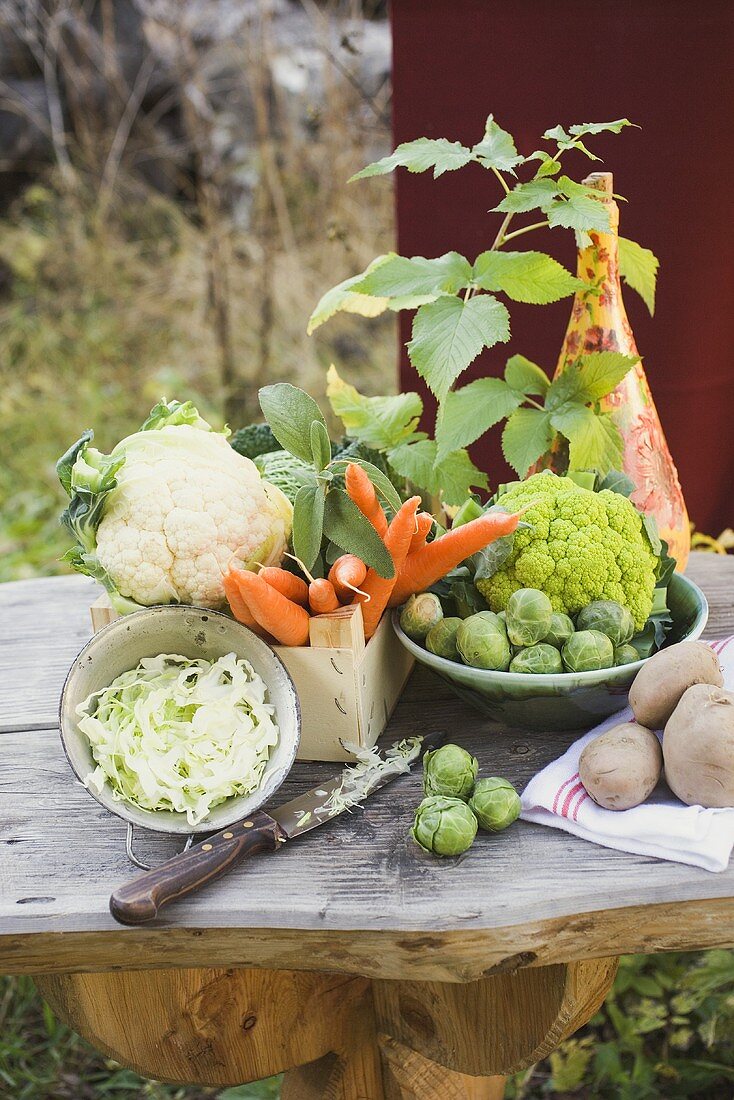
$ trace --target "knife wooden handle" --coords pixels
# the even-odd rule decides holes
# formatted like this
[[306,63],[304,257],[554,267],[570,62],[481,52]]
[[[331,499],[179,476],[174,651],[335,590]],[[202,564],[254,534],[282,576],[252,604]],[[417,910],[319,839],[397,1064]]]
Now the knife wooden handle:
[[286,835],[276,821],[263,811],[258,811],[245,819],[211,836],[158,866],[138,876],[115,891],[110,898],[110,912],[118,922],[129,925],[138,925],[154,919],[162,907],[177,899],[187,895],[219,877],[247,857],[263,851],[275,851],[287,840]]

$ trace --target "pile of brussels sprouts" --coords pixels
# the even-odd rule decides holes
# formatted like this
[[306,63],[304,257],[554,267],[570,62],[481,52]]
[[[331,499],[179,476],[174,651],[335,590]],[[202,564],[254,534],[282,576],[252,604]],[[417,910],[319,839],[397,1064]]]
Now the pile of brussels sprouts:
[[638,661],[641,655],[630,643],[636,630],[629,609],[611,600],[594,601],[578,612],[574,621],[568,614],[554,612],[548,595],[537,589],[521,589],[512,594],[504,612],[480,611],[464,619],[445,616],[438,596],[430,592],[411,597],[401,611],[400,624],[404,633],[436,655],[480,669],[535,674],[574,673],[605,669]]
[[516,790],[507,780],[497,777],[478,779],[478,761],[467,751],[455,744],[447,744],[424,755],[423,785],[425,797],[417,808],[411,834],[416,842],[425,850],[439,856],[458,856],[472,846],[478,827],[494,833],[503,831],[518,818],[521,808],[520,798]]

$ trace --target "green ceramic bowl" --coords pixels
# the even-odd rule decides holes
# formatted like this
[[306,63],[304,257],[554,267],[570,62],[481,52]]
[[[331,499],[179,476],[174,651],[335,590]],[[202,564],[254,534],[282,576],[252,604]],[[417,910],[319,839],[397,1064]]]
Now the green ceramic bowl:
[[[398,612],[393,614],[393,626],[400,641],[418,661],[432,669],[448,683],[458,696],[493,719],[510,726],[538,730],[559,730],[589,727],[626,706],[629,689],[644,660],[620,667],[590,672],[535,675],[477,669],[434,655],[407,637],[400,627]],[[667,644],[700,638],[708,618],[708,603],[700,589],[684,575],[674,574],[668,590],[668,599],[673,622]]]

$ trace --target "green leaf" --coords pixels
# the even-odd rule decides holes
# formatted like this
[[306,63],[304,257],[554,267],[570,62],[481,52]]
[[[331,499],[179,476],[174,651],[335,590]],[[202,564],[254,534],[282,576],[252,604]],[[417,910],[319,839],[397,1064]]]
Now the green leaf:
[[468,285],[472,274],[472,267],[468,260],[456,252],[449,252],[439,258],[428,259],[420,256],[408,258],[394,254],[354,285],[353,290],[373,296],[393,298],[403,296],[437,296],[444,293],[454,294]]
[[448,171],[452,171],[461,168],[473,159],[471,150],[456,142],[452,142],[444,138],[432,139],[424,137],[399,145],[393,153],[367,166],[352,176],[349,182],[374,176],[387,174],[399,167],[405,167],[412,173],[421,172],[434,168],[434,179]]
[[660,263],[652,251],[629,239],[619,237],[619,266],[620,274],[624,281],[642,297],[651,315],[654,315],[657,274]]
[[442,400],[456,379],[484,348],[509,339],[510,334],[508,310],[497,299],[489,295],[479,295],[466,301],[455,297],[443,297],[418,309],[413,322],[412,339],[407,346],[411,362],[436,396]]
[[636,488],[635,484],[629,476],[621,470],[615,469],[611,469],[599,482],[596,487],[597,492],[606,490],[618,493],[629,498]]
[[288,383],[277,383],[260,389],[259,398],[261,409],[274,435],[283,448],[310,465],[314,461],[311,446],[311,426],[314,421],[320,422],[326,431],[326,423],[317,403],[307,393]]
[[585,405],[579,404],[569,406],[551,415],[551,425],[569,441],[569,467],[579,470],[597,469],[602,475],[621,464],[623,450],[623,441],[619,430],[610,413],[596,413]]
[[588,236],[590,229],[600,233],[610,233],[610,212],[598,198],[593,198],[589,188],[575,183],[566,176],[561,176],[558,182],[558,187],[566,197],[548,209],[548,223],[551,229],[559,226],[564,229],[573,229],[579,234],[584,234],[583,244],[588,243]]
[[328,538],[339,546],[344,552],[354,554],[382,577],[389,579],[395,575],[394,565],[390,554],[376,530],[344,491],[340,489],[333,489],[328,492],[325,503],[323,529]]
[[516,185],[493,210],[493,212],[516,213],[528,212],[535,209],[548,210],[558,194],[558,189],[555,181],[548,179],[537,179]]
[[623,128],[636,125],[625,118],[603,123],[587,123],[571,125],[568,132],[578,138],[590,134],[594,135],[604,132],[620,133]]
[[586,404],[600,400],[613,391],[639,359],[639,356],[626,356],[618,352],[593,352],[580,357],[566,368],[550,385],[546,399],[546,407],[551,411],[559,410],[566,402],[577,402]]
[[294,554],[302,561],[307,570],[311,570],[319,554],[323,537],[323,530],[325,495],[324,487],[318,484],[302,486],[297,492],[294,503],[293,516],[292,541]]
[[550,413],[541,410],[518,408],[508,419],[502,437],[502,448],[505,458],[521,478],[525,477],[530,467],[549,450],[553,442],[554,434],[551,424]]
[[503,380],[498,378],[482,378],[470,383],[461,389],[450,392],[445,397],[437,422],[436,435],[439,462],[451,452],[468,446],[480,437],[491,427],[507,416],[517,408],[523,398]]
[[358,465],[366,471],[377,493],[389,506],[393,512],[397,512],[401,506],[402,501],[395,487],[388,477],[377,467],[368,461],[358,458],[353,458],[349,460],[335,459],[329,468],[336,474],[344,473],[347,466],[351,463]]
[[319,473],[328,466],[331,460],[331,444],[325,424],[321,421],[314,420],[311,425],[310,439],[313,464]]
[[417,486],[430,494],[442,492],[445,503],[452,505],[462,504],[473,488],[485,489],[487,485],[486,475],[475,466],[466,450],[456,450],[438,462],[436,441],[423,440],[419,442],[404,444],[389,453],[390,464],[395,471],[410,480]]
[[516,354],[507,361],[505,369],[505,380],[512,389],[524,395],[542,396],[547,392],[551,381],[540,367],[522,355]]
[[386,450],[397,445],[412,435],[416,429],[423,410],[423,401],[417,393],[411,392],[390,396],[367,397],[340,378],[336,369],[332,364],[327,373],[327,396],[333,411],[341,420],[348,435],[377,450]]
[[56,464],[56,472],[63,488],[67,495],[71,496],[73,491],[71,486],[72,474],[72,469],[79,454],[85,452],[89,443],[94,439],[94,433],[92,429],[86,429],[79,438],[59,459]]
[[500,171],[512,171],[516,165],[521,164],[524,158],[518,154],[513,137],[496,123],[490,113],[486,123],[484,139],[472,148],[472,152],[487,169],[494,168]]
[[368,295],[364,292],[356,293],[353,288],[370,274],[395,257],[395,252],[376,257],[364,271],[345,280],[325,293],[319,301],[310,318],[307,327],[307,334],[311,335],[314,331],[338,312],[345,312],[371,318],[378,316],[387,310],[396,311],[403,309],[413,309],[427,301],[433,300],[433,294],[416,297],[409,296],[390,299]]
[[519,252],[487,251],[478,256],[474,264],[473,283],[485,290],[505,292],[512,300],[534,304],[548,304],[575,293],[577,289],[583,289],[586,285],[575,277],[553,258],[543,253],[533,251]]

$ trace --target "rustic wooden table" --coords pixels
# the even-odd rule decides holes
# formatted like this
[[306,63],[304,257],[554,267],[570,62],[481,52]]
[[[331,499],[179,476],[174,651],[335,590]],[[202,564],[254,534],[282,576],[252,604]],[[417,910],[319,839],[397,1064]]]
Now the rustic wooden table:
[[[91,799],[70,773],[57,734],[57,703],[65,673],[90,632],[88,607],[98,590],[87,578],[67,577],[0,586],[0,821],[0,971],[34,974],[38,987],[57,1013],[105,1053],[149,1076],[171,1081],[232,1084],[287,1070],[282,1096],[288,1100],[395,1100],[399,1099],[486,1100],[503,1095],[501,1075],[534,1062],[590,1018],[611,986],[619,953],[734,946],[734,868],[721,874],[611,851],[556,831],[520,822],[503,836],[481,835],[469,854],[454,862],[423,856],[406,837],[421,785],[418,774],[402,778],[356,811],[285,847],[277,856],[257,857],[149,927],[127,928],[114,923],[107,910],[110,891],[133,872],[125,856],[125,825]],[[574,735],[525,733],[491,724],[456,699],[440,681],[422,671],[413,675],[384,740],[441,727],[478,756],[483,772],[504,775],[520,787]],[[694,554],[688,572],[704,588],[711,604],[708,637],[734,633],[734,560]],[[281,802],[333,773],[335,765],[299,763],[278,795]],[[170,839],[148,834],[144,849],[154,860],[172,854]]]

